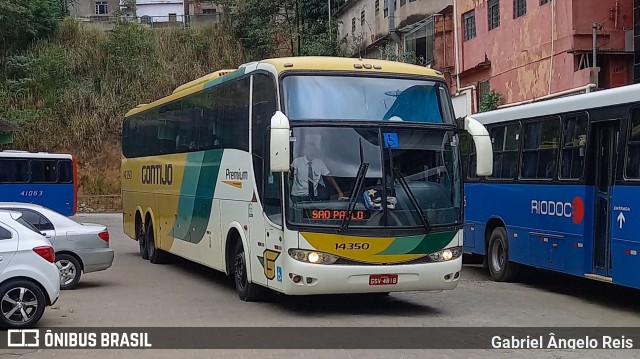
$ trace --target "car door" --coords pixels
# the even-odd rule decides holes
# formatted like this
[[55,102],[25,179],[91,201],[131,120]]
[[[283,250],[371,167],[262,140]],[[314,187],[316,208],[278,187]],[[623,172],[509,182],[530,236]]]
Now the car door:
[[4,271],[10,261],[15,254],[17,250],[18,246],[18,237],[16,232],[9,227],[4,224],[5,223],[0,222],[0,274]]
[[21,218],[30,224],[43,234],[53,244],[56,238],[56,232],[54,227],[51,222],[39,213],[35,211],[29,209],[21,208],[11,208],[11,210],[17,211],[23,214]]

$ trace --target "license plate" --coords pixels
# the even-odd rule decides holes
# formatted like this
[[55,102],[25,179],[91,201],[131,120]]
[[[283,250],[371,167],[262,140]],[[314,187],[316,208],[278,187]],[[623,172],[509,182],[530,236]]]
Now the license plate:
[[383,274],[379,275],[370,275],[369,278],[369,285],[394,285],[398,283],[398,275],[396,274]]

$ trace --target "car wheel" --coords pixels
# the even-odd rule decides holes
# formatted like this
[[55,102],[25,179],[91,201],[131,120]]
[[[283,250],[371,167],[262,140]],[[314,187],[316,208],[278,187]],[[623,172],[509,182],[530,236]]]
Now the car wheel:
[[56,255],[56,264],[59,270],[60,274],[60,289],[65,290],[70,290],[76,288],[80,279],[82,272],[82,267],[78,260],[74,256],[67,254],[62,254]]
[[136,238],[139,244],[139,249],[142,259],[147,260],[149,259],[148,255],[147,244],[144,227],[144,225],[140,224],[139,224],[137,229],[136,230]]
[[5,328],[14,328],[18,329],[25,328],[29,328],[35,325],[43,315],[46,304],[45,294],[37,285],[30,281],[21,279],[9,281],[0,286],[0,327]]
[[156,247],[155,242],[153,226],[154,225],[150,224],[147,229],[146,234],[146,241],[148,252],[148,258],[152,264],[162,264],[167,263],[168,259],[168,253]]
[[510,261],[509,258],[507,235],[506,231],[504,227],[499,227],[494,229],[490,237],[487,255],[487,260],[490,273],[494,280],[500,282],[509,282],[516,279],[518,271],[518,264]]
[[246,262],[247,260],[242,242],[238,240],[236,246],[234,253],[234,278],[236,291],[241,300],[249,302],[259,301],[265,296],[265,289],[257,284],[251,283],[248,280],[248,274]]

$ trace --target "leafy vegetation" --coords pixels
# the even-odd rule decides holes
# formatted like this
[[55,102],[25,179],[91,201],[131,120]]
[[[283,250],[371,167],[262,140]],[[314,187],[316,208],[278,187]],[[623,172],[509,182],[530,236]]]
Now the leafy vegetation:
[[480,103],[479,112],[485,112],[495,110],[497,109],[503,96],[493,90],[491,90],[483,96]]
[[77,155],[81,163],[81,177],[90,173],[90,178],[84,181],[86,191],[99,193],[119,191],[119,147],[122,121],[125,113],[140,103],[147,103],[169,94],[179,85],[219,69],[236,67],[245,61],[244,53],[228,27],[216,26],[190,29],[178,28],[151,29],[135,23],[119,22],[111,32],[83,28],[71,19],[65,19],[49,39],[36,42],[26,50],[3,57],[4,68],[0,77],[0,117],[16,122],[24,129],[15,135],[15,141],[10,148],[34,151],[69,151]]
[[331,6],[332,19],[329,23],[329,9],[327,0],[221,0],[227,12],[231,14],[234,32],[237,37],[247,51],[248,60],[256,60],[276,55],[285,56],[320,55],[330,56],[339,54],[340,45],[346,40],[338,40],[337,33],[338,23],[334,16],[344,0],[330,0]]

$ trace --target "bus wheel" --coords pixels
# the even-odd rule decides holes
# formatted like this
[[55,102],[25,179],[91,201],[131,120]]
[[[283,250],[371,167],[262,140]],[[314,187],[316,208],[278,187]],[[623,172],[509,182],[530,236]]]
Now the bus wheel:
[[156,264],[162,264],[167,263],[168,259],[168,253],[156,247],[155,243],[153,225],[149,223],[146,233],[146,243],[148,251],[148,257],[151,263]]
[[139,244],[139,249],[142,259],[147,260],[149,259],[147,248],[147,244],[146,237],[144,229],[144,224],[143,226],[141,223],[137,225],[136,232],[136,238]]
[[493,230],[490,237],[487,254],[487,258],[489,270],[492,277],[495,281],[502,282],[508,282],[512,281],[516,278],[518,270],[518,264],[509,261],[507,234],[504,227],[498,227]]
[[249,302],[252,302],[261,300],[264,294],[264,289],[256,284],[249,282],[246,262],[247,260],[242,242],[239,240],[236,241],[236,247],[234,253],[234,278],[236,291],[241,300]]

